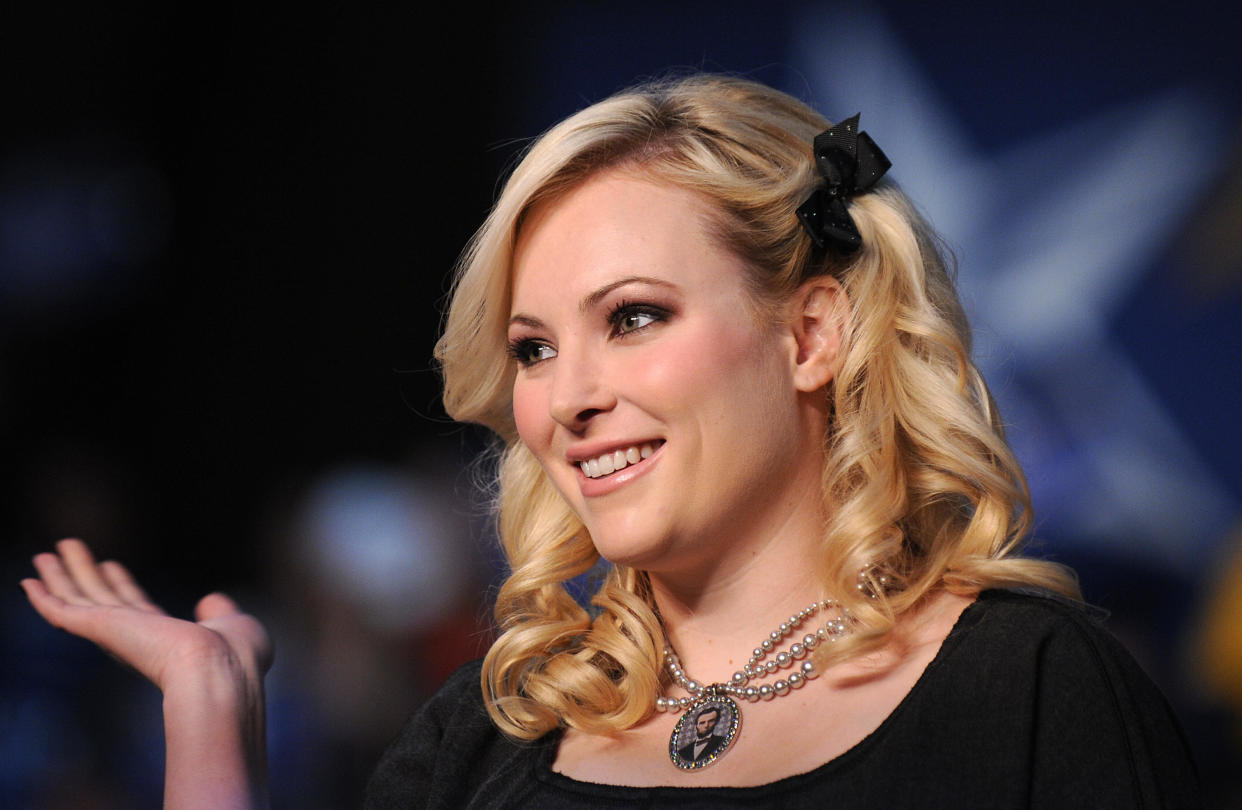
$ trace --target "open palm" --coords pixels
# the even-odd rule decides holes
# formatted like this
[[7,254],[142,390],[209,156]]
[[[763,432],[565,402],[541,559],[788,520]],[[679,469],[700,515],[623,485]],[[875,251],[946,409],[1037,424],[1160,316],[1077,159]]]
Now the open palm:
[[265,629],[256,619],[242,612],[232,600],[220,593],[204,596],[195,609],[195,622],[172,618],[150,600],[123,566],[113,561],[97,563],[84,543],[77,540],[64,540],[57,544],[57,553],[43,553],[33,559],[40,578],[23,580],[22,584],[32,605],[50,624],[91,641],[146,677],[162,690],[180,673],[211,664],[239,668],[239,674],[260,678],[271,663],[271,644]]

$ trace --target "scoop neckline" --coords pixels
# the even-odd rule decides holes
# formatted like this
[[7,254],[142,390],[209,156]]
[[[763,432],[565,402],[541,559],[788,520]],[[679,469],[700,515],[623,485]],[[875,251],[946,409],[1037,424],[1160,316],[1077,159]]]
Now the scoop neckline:
[[942,642],[936,654],[904,697],[875,729],[846,751],[810,770],[757,785],[739,786],[709,786],[701,787],[666,785],[648,786],[632,786],[582,781],[551,770],[562,734],[559,730],[548,736],[540,756],[534,760],[535,777],[549,785],[572,793],[615,798],[668,794],[683,795],[689,790],[699,797],[711,793],[741,797],[751,793],[785,792],[798,789],[806,782],[816,780],[834,771],[850,768],[868,754],[897,722],[917,695],[925,690],[932,675],[960,644],[966,632],[976,624],[982,603],[997,592],[987,589],[979,593],[974,601],[963,610]]

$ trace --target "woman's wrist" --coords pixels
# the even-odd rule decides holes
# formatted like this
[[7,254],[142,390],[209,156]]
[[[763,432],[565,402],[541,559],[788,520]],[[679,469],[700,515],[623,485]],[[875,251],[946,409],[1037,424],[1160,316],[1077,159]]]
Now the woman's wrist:
[[168,674],[164,687],[164,709],[167,762],[165,808],[194,807],[249,808],[267,806],[265,719],[263,678],[257,668],[243,665],[230,655],[224,654]]

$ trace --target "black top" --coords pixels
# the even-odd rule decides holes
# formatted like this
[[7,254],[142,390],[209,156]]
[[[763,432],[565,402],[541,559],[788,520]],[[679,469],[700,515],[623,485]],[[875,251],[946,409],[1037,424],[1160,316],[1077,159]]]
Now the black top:
[[407,724],[381,760],[368,786],[366,808],[758,808],[1199,808],[1198,778],[1184,737],[1164,698],[1120,644],[1082,607],[1054,597],[1007,591],[988,591],[965,610],[918,682],[880,727],[846,753],[809,772],[753,788],[625,787],[580,782],[550,771],[560,733],[551,733],[533,743],[516,743],[500,734],[486,716],[479,684],[480,662],[463,666]]

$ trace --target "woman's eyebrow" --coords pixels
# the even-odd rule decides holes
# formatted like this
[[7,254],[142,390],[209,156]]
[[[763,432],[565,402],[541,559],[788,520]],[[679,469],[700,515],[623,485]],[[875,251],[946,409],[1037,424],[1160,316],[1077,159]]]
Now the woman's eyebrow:
[[539,329],[544,326],[543,322],[534,317],[521,314],[518,314],[511,317],[508,322],[509,327],[516,324],[523,325],[535,329]]
[[630,276],[612,282],[594,291],[584,298],[580,305],[580,311],[585,312],[596,304],[612,291],[620,287],[635,283],[659,286],[673,290],[677,290],[677,285],[665,280],[651,277],[637,276]]
[[[629,276],[609,283],[587,295],[580,304],[580,310],[584,313],[596,305],[611,292],[621,287],[631,284],[643,284],[662,287],[674,291],[678,289],[677,285],[671,282],[653,277],[637,276]],[[508,322],[508,326],[521,325],[536,329],[544,328],[545,323],[539,319],[529,315],[519,313],[513,315]]]

